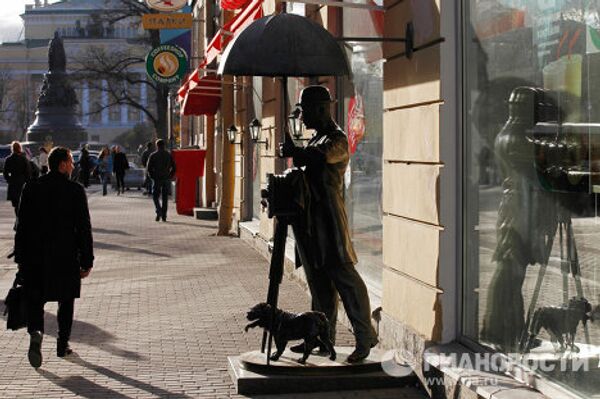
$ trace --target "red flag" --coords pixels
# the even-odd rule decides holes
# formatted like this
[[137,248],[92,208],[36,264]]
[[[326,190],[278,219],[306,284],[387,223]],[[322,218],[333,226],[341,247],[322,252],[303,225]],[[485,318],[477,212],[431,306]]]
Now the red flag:
[[365,122],[363,98],[360,94],[356,93],[355,96],[350,98],[348,109],[347,126],[349,149],[350,154],[355,154],[357,146],[364,136],[365,132]]

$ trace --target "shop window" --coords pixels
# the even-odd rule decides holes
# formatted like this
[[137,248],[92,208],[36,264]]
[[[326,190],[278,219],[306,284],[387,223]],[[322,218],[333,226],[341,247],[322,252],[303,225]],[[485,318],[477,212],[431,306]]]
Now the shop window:
[[598,213],[600,175],[600,5],[590,1],[467,0],[464,39],[465,114],[464,139],[464,224],[463,333],[471,341],[511,355],[538,374],[585,396],[596,395],[600,390],[598,360],[600,352],[600,323],[592,323],[590,317],[600,317],[600,219]]
[[[382,159],[383,137],[383,68],[381,43],[349,42],[345,44],[350,63],[352,80],[345,79],[343,86],[343,101],[338,112],[338,122],[347,134],[349,143],[350,161],[345,179],[346,188],[345,199],[353,242],[359,261],[357,268],[369,286],[371,292],[380,293],[383,263],[382,254]],[[343,34],[347,37],[376,37],[382,35],[383,21],[378,14],[367,10],[346,8],[343,12]]]

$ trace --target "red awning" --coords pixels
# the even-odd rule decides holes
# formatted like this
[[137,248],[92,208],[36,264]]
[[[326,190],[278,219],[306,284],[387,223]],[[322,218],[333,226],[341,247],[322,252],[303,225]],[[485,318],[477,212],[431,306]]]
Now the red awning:
[[178,91],[178,101],[182,103],[181,112],[184,115],[193,115],[212,114],[216,113],[220,104],[221,90],[221,80],[215,74],[206,74],[205,69],[221,52],[232,38],[238,34],[247,26],[255,20],[263,16],[262,7],[262,0],[251,0],[244,9],[237,14],[226,24],[221,28],[208,45],[205,55],[205,58],[201,65],[189,75]]
[[222,9],[229,10],[235,10],[243,7],[250,2],[248,1],[250,0],[220,0],[220,5]]
[[187,89],[182,101],[181,112],[182,115],[214,115],[218,111],[221,100],[221,79],[214,74],[208,74],[202,77],[193,74],[197,80],[189,80],[187,83]]
[[210,42],[207,47],[205,58],[206,63],[209,64],[217,57],[226,46],[231,39],[237,35],[246,27],[255,20],[260,18],[263,16],[262,5],[263,0],[252,0],[246,7],[231,20],[223,26]]

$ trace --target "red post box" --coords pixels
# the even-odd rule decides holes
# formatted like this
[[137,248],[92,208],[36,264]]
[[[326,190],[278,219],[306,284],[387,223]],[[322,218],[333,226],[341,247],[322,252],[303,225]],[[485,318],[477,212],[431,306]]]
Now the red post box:
[[172,153],[176,166],[176,209],[178,214],[187,215],[193,215],[193,209],[196,205],[196,198],[198,190],[197,186],[199,178],[204,175],[205,156],[206,150],[190,149],[181,149],[177,150],[173,150]]

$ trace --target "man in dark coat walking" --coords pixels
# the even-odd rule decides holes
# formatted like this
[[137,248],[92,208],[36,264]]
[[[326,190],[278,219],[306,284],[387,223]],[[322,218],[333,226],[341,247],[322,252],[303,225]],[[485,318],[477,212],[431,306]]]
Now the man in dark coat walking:
[[[168,203],[168,199],[171,181],[175,173],[176,167],[173,159],[171,155],[165,148],[165,144],[164,140],[160,139],[156,141],[157,151],[151,154],[148,161],[147,171],[153,183],[153,197],[156,213],[155,222],[161,219],[166,222]],[[160,200],[162,195],[162,205]]]
[[28,315],[28,331],[30,335],[29,360],[33,367],[40,367],[42,361],[41,346],[44,329],[43,309],[46,302],[58,301],[58,331],[57,356],[64,357],[72,352],[69,346],[69,340],[73,321],[74,299],[80,296],[81,279],[88,276],[93,266],[93,242],[89,212],[85,190],[80,184],[69,180],[74,167],[72,155],[67,148],[58,147],[49,152],[49,173],[27,184],[24,189],[19,207],[15,240],[15,261],[19,266],[19,274],[23,279],[27,299]]
[[[316,133],[304,148],[295,146],[290,136],[282,146],[282,156],[292,157],[295,167],[304,167],[304,171],[311,195],[309,210],[310,218],[310,231],[294,231],[299,254],[303,264],[312,298],[313,310],[322,311],[328,317],[332,341],[335,342],[335,327],[337,318],[338,292],[353,328],[357,347],[347,360],[351,363],[361,361],[369,355],[371,347],[378,343],[376,333],[370,322],[371,311],[367,289],[364,282],[354,266],[357,261],[349,230],[343,195],[344,175],[349,162],[348,141],[346,135],[333,120],[330,113],[331,98],[328,90],[321,86],[309,86],[302,91],[300,104],[303,114],[303,122],[308,128],[315,129]],[[291,347],[292,351],[303,352],[305,347],[301,344],[295,347]]]
[[11,145],[11,155],[6,159],[3,172],[3,176],[8,184],[7,200],[11,202],[17,215],[19,201],[23,187],[31,178],[31,167],[29,162],[22,150],[21,144],[17,141],[13,141]]
[[124,177],[127,169],[129,169],[129,164],[126,155],[121,151],[118,145],[114,147],[113,165],[113,169],[115,173],[116,179],[116,183],[117,195],[124,193],[125,189]]

